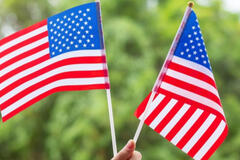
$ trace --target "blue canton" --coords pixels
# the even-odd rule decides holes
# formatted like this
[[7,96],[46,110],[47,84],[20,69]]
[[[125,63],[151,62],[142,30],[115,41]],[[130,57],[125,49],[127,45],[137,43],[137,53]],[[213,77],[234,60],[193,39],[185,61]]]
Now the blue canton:
[[49,40],[50,56],[53,57],[67,52],[80,50],[99,49],[103,49],[103,40],[101,34],[100,18],[99,17],[100,15],[97,4],[98,3],[94,2],[86,4],[70,9],[58,14],[48,18],[48,30]]
[[184,29],[181,37],[178,44],[175,52],[174,55],[185,59],[196,63],[203,66],[207,68],[211,71],[211,67],[210,64],[206,50],[205,45],[199,25],[196,15],[193,10],[191,12],[188,19]]

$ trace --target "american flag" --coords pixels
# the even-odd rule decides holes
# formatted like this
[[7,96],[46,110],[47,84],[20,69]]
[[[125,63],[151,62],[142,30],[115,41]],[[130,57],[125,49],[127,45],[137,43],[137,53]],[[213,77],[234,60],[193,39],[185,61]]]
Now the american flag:
[[1,40],[0,41],[0,105],[3,122],[26,108],[47,96],[56,92],[63,91],[78,90],[101,89],[109,89],[109,84],[108,73],[105,56],[101,24],[99,2],[94,2],[75,7],[53,16],[34,25],[13,34]]
[[153,90],[137,109],[135,114],[139,119],[143,119],[144,112],[150,96],[151,94],[156,93],[152,102],[146,112],[145,124],[149,125],[152,129],[161,135],[175,145],[194,159],[199,160],[205,160],[209,158],[224,140],[227,135],[228,129],[225,117],[215,82],[202,35],[196,15],[192,9],[189,6],[185,15],[185,19],[180,27],[178,34],[175,39],[177,43],[172,45],[173,46],[166,61],[164,68],[160,74],[155,86]]

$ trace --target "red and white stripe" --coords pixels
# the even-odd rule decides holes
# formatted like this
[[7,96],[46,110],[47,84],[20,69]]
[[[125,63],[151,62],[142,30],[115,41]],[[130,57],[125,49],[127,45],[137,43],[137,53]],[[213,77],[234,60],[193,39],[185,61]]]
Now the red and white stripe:
[[[163,77],[162,82],[157,94],[151,104],[146,114],[145,123],[157,132],[196,160],[208,159],[224,140],[227,135],[227,131],[228,129],[224,114],[212,72],[202,66],[183,59],[178,57],[174,56],[167,69],[166,73]],[[135,115],[142,120],[144,111],[151,93],[150,93],[148,97],[144,100],[137,110]]]
[[105,55],[103,54],[104,50],[83,50],[65,53],[50,59],[47,25],[47,20],[44,21],[27,28],[1,40],[0,43],[0,104],[3,122],[5,121],[21,111],[45,97],[53,93],[60,91],[77,90],[100,89],[105,89],[109,87],[107,80],[108,79],[105,65]]

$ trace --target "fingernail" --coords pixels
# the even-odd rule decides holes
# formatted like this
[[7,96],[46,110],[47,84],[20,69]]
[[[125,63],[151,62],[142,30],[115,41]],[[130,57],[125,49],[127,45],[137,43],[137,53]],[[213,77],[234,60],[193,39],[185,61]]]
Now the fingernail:
[[131,140],[129,140],[127,144],[127,148],[131,150],[134,149],[134,142]]

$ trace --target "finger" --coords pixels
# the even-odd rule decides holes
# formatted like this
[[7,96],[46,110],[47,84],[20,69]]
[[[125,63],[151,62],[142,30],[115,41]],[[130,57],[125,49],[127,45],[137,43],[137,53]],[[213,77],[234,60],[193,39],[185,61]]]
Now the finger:
[[126,146],[111,160],[128,160],[133,154],[135,147],[135,142],[133,140],[129,140]]
[[129,159],[132,160],[141,160],[142,158],[142,156],[140,152],[136,151],[135,150],[131,158]]

